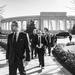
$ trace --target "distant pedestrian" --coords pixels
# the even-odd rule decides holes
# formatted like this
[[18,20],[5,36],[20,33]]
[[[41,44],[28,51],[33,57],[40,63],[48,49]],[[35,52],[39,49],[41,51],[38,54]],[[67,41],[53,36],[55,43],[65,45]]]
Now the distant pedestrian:
[[51,54],[51,34],[50,34],[48,29],[46,28],[44,28],[45,33],[45,37],[47,41],[47,45],[49,57]]
[[69,37],[70,43],[72,39],[72,35],[70,33]]
[[53,36],[53,41],[54,47],[57,43],[57,37],[55,33]]
[[[30,36],[31,48],[31,58],[32,60],[35,54],[35,58],[37,56],[37,52],[35,43],[36,41],[35,40],[37,36],[36,31],[36,29],[34,29],[32,34]],[[34,54],[34,52],[35,52],[35,53]]]

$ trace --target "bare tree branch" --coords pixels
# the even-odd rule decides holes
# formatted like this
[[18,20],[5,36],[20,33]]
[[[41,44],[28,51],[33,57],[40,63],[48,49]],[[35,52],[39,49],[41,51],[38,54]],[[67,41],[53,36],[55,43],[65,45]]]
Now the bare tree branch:
[[0,13],[1,15],[4,11],[3,9]]
[[2,6],[1,5],[0,9],[4,8],[7,4]]
[[71,1],[70,2],[75,5],[75,2]]
[[75,2],[75,0],[72,1]]
[[1,6],[0,9],[0,14],[1,14],[5,11],[3,10],[4,8],[4,7],[8,4]]
[[71,0],[73,1],[69,1],[74,5],[71,7],[69,7],[65,6],[69,9],[74,10],[73,13],[75,10],[75,0]]

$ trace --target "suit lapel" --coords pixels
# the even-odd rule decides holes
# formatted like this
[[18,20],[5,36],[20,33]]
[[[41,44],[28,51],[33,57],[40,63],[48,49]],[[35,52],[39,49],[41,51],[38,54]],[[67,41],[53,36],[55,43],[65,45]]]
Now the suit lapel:
[[14,33],[12,33],[11,38],[12,43],[13,43],[14,37]]
[[16,43],[19,41],[21,32],[20,32],[18,33],[17,34]]
[[19,41],[20,33],[19,31],[18,36],[16,42],[18,42]]
[[[42,43],[42,35],[40,38],[40,42]],[[39,35],[38,37],[38,44],[39,42]]]

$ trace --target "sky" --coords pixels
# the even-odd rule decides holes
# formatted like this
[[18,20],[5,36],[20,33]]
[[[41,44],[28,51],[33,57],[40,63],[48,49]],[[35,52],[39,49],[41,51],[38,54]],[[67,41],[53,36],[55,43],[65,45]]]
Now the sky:
[[73,9],[69,9],[75,7],[74,3],[73,5],[72,2],[74,0],[0,0],[0,6],[6,5],[3,10],[4,11],[1,15],[5,18],[13,17],[24,16],[41,15],[40,14],[40,12],[67,12],[67,15],[75,15],[75,11]]

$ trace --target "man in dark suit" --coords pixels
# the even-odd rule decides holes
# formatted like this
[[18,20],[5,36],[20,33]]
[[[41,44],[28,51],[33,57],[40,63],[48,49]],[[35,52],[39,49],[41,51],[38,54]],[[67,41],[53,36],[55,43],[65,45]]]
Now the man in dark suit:
[[33,60],[34,54],[35,51],[35,58],[37,56],[37,52],[35,42],[37,41],[35,41],[37,34],[36,33],[36,29],[34,29],[33,32],[30,37],[31,45],[31,57]]
[[39,67],[40,65],[42,70],[44,67],[44,53],[45,49],[44,49],[47,43],[46,39],[45,38],[42,34],[41,30],[38,30],[38,36],[36,38],[36,46],[38,55],[39,63]]
[[44,28],[45,33],[45,37],[47,41],[48,53],[50,57],[51,54],[51,34],[50,34],[48,29],[46,28]]
[[13,21],[11,27],[11,29],[13,33],[9,34],[8,37],[7,45],[6,56],[7,61],[9,64],[9,75],[17,75],[17,67],[19,69],[20,75],[26,75],[26,73],[24,69],[24,65],[23,62],[25,61],[26,62],[30,61],[30,56],[29,51],[30,53],[29,49],[28,40],[26,33],[22,32],[19,32],[18,23],[15,21]]

